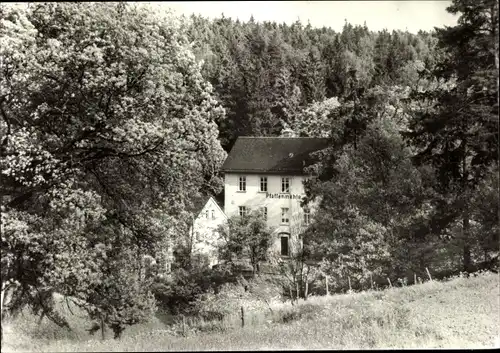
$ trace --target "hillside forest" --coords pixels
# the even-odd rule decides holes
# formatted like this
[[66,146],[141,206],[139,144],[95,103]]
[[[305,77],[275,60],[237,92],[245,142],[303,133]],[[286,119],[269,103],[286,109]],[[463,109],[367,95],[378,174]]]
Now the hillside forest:
[[[279,136],[283,128],[291,128],[297,136],[329,138],[329,147],[317,153],[307,171],[313,177],[307,182],[304,203],[321,200],[310,225],[300,234],[304,246],[283,270],[301,297],[314,290],[314,268],[330,278],[331,292],[371,288],[376,281],[411,281],[430,270],[436,277],[497,267],[499,246],[498,155],[498,1],[494,0],[453,0],[447,10],[459,17],[457,25],[426,32],[378,31],[345,22],[341,32],[302,23],[243,22],[229,18],[178,17],[125,3],[36,3],[26,6],[0,5],[0,113],[2,221],[1,244],[2,297],[6,288],[14,288],[8,309],[13,314],[27,307],[61,325],[68,325],[53,306],[52,294],[56,292],[70,299],[93,319],[112,327],[116,337],[128,326],[148,320],[159,308],[185,313],[200,295],[238,278],[235,265],[211,270],[190,255],[186,242],[190,218],[197,199],[204,195],[220,195],[224,188],[220,167],[238,136]],[[166,248],[176,249],[171,277],[144,274],[142,258],[147,255],[164,264]]]

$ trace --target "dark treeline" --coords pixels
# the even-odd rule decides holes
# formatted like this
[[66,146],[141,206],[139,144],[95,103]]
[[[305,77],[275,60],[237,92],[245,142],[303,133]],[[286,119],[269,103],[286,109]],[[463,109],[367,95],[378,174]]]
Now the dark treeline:
[[268,22],[258,23],[251,18],[248,23],[223,17],[214,20],[192,15],[188,31],[197,59],[204,61],[202,72],[214,87],[217,95],[226,110],[227,118],[220,126],[220,136],[224,148],[228,151],[237,136],[245,135],[266,136],[277,136],[285,123],[290,125],[300,109],[314,102],[336,97],[342,100],[352,100],[354,96],[376,86],[410,85],[409,71],[416,65],[433,66],[436,59],[436,39],[431,33],[420,32],[416,35],[408,32],[396,31],[372,32],[365,26],[354,26],[346,22],[340,34],[329,28],[314,28],[309,24],[305,26],[298,21],[291,25]]

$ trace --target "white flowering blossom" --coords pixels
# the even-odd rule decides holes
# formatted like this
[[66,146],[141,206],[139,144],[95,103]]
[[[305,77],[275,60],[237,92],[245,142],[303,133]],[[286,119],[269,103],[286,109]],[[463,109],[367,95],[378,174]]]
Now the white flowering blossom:
[[[135,8],[124,4],[70,3],[36,4],[28,9],[5,6],[0,21],[0,42],[2,98],[2,118],[0,123],[2,194],[2,266],[2,278],[20,278],[19,267],[37,268],[30,276],[29,285],[70,295],[86,302],[93,316],[106,311],[109,323],[119,332],[126,322],[140,322],[154,306],[146,285],[138,275],[136,259],[139,253],[151,255],[183,229],[183,219],[191,194],[204,187],[221,187],[216,173],[226,156],[218,140],[217,122],[224,118],[225,111],[215,100],[212,87],[203,77],[183,31],[184,25],[169,14],[159,14],[145,8]],[[95,300],[96,287],[107,290],[110,299]],[[132,303],[129,309],[117,308],[115,301]]]

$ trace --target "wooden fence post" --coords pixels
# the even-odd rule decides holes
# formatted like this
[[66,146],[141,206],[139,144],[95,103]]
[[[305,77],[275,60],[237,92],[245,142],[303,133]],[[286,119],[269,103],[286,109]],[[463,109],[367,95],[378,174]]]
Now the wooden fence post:
[[370,280],[371,288],[373,291],[373,282],[372,273],[370,273]]
[[304,300],[307,300],[308,294],[308,282],[306,279],[305,286]]
[[182,315],[182,333],[184,337],[186,334],[186,319],[184,315]]
[[430,281],[432,281],[432,278],[430,273],[427,267],[426,266],[426,271],[428,275]]
[[417,284],[417,280],[416,273],[414,273],[414,285]]
[[351,282],[350,276],[348,276],[349,291],[352,291]]
[[389,284],[392,289],[392,282],[391,284],[390,278],[387,278]]
[[326,292],[327,297],[329,294],[328,280],[328,276],[325,276],[325,280]]
[[242,305],[241,308],[241,325],[243,328],[245,324],[244,317],[244,309]]
[[105,340],[105,331],[104,320],[102,314],[102,312],[100,316],[101,326],[101,335],[102,340]]

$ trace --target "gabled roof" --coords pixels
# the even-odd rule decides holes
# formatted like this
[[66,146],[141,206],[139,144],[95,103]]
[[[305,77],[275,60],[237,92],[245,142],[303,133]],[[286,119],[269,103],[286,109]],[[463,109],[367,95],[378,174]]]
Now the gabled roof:
[[326,148],[328,143],[329,139],[325,138],[285,137],[238,137],[222,167],[222,172],[290,172],[303,174],[303,168],[311,163],[310,153]]
[[226,216],[222,208],[213,196],[206,196],[202,198],[198,198],[195,204],[195,208],[193,210],[193,215],[197,218],[200,216],[201,212],[210,201],[212,200],[218,210],[225,216]]
[[223,206],[217,201],[216,197],[215,197],[208,195],[201,195],[199,196],[194,196],[192,199],[193,205],[188,210],[189,212],[193,214],[196,218],[212,198],[214,202],[217,206],[223,213]]

